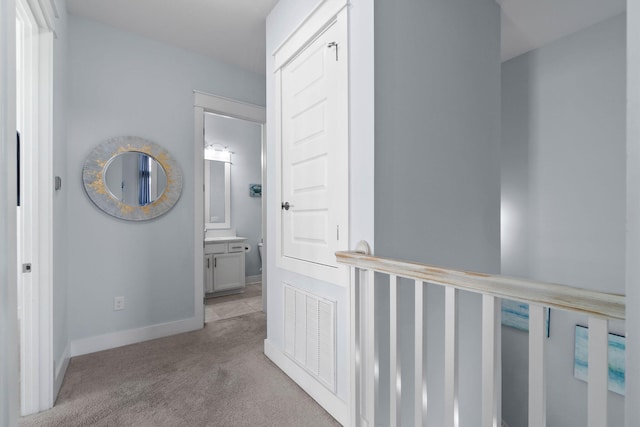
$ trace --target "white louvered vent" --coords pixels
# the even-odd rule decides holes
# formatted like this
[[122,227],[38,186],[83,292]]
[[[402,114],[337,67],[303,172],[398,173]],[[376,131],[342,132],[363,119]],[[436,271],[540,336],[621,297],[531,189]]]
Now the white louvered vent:
[[316,295],[298,289],[288,284],[284,284],[284,320],[285,353],[332,391],[335,392],[335,363],[336,359],[335,348],[335,302],[327,300]]

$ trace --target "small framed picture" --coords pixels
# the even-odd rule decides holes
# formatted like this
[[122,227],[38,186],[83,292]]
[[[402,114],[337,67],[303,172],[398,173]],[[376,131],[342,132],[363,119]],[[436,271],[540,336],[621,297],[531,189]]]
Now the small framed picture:
[[262,188],[261,184],[250,184],[249,187],[250,193],[250,197],[261,197],[262,195]]

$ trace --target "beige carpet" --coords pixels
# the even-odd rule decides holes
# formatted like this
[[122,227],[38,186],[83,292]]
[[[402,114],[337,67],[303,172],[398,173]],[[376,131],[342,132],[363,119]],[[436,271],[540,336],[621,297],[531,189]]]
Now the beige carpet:
[[287,426],[339,426],[337,422],[263,355],[263,342],[266,332],[266,320],[262,311],[236,317],[207,323],[203,330],[151,341],[78,357],[72,359],[56,405],[52,410],[21,419],[20,426]]

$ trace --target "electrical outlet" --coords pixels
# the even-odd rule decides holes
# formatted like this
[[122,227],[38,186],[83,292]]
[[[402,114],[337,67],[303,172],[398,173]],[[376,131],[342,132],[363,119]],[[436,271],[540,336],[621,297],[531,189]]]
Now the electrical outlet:
[[114,297],[114,305],[113,307],[114,311],[123,310],[125,307],[125,297],[123,296],[117,296],[119,297]]

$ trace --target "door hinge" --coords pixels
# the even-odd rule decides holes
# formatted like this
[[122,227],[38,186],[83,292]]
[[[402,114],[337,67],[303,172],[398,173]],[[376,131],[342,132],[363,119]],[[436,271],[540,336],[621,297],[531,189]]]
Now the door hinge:
[[23,273],[31,273],[32,271],[32,267],[31,263],[26,263],[22,265],[22,269]]
[[338,61],[338,43],[334,41],[335,42],[332,42],[328,43],[327,47],[330,48],[335,47],[335,60]]
[[337,240],[340,240],[340,235],[339,224],[337,227]]

